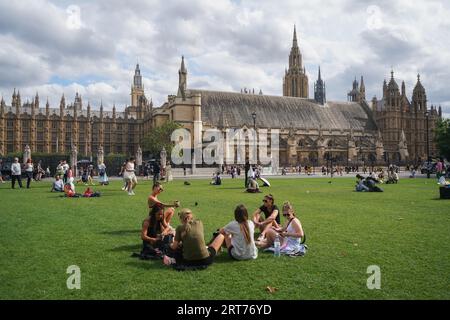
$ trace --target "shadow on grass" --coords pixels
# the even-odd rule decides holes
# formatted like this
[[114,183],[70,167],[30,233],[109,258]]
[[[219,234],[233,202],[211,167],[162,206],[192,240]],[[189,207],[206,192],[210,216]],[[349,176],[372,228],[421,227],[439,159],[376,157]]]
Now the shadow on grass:
[[127,262],[126,265],[129,266],[141,269],[148,270],[155,270],[153,269],[159,270],[168,269],[166,270],[171,270],[171,268],[166,267],[163,263],[161,259],[149,260],[139,260],[141,259],[131,257],[130,259],[136,259],[133,261]]
[[109,231],[101,232],[101,234],[108,235],[115,235],[119,236],[133,234],[140,234],[141,230],[139,229],[135,229],[137,230],[121,230]]
[[141,250],[142,246],[141,244],[133,244],[131,245],[124,245],[116,247],[115,248],[109,249],[109,251],[116,252],[126,251],[130,252],[130,256],[133,252],[137,252]]

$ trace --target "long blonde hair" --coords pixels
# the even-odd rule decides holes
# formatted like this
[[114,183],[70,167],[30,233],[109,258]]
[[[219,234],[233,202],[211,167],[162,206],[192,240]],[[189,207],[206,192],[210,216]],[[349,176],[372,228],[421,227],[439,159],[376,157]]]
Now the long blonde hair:
[[287,210],[292,213],[292,214],[295,218],[296,216],[294,209],[292,205],[289,201],[285,201],[283,204],[283,213],[286,209]]
[[187,208],[182,208],[178,213],[178,215],[181,221],[185,224],[185,228],[181,235],[182,238],[190,231],[191,227],[189,223],[187,223],[188,221],[188,216],[193,214],[191,210]]
[[245,206],[241,204],[237,206],[234,212],[235,218],[235,220],[239,223],[240,229],[242,233],[244,236],[245,241],[249,244],[251,243],[251,239],[250,230],[248,223],[248,212]]

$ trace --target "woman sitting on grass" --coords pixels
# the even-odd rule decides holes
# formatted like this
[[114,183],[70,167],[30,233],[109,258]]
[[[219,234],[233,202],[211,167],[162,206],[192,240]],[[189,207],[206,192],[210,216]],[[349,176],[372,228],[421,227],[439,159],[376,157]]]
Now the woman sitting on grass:
[[304,234],[302,226],[300,220],[296,217],[294,209],[290,202],[285,202],[283,205],[283,215],[287,220],[285,224],[281,227],[276,228],[274,227],[268,230],[266,239],[258,243],[261,248],[268,248],[273,245],[275,239],[278,234],[281,242],[281,253],[290,255],[302,252],[304,253],[304,247],[301,243],[301,238],[303,238]]
[[140,255],[155,255],[159,253],[164,252],[167,248],[167,246],[171,241],[173,237],[174,233],[173,229],[169,228],[163,226],[163,218],[164,216],[163,209],[156,206],[155,205],[147,218],[142,222],[141,238],[143,242],[143,248]]
[[248,221],[248,211],[243,204],[237,206],[234,212],[235,220],[230,222],[224,227],[219,232],[224,235],[227,248],[230,257],[235,260],[240,260],[257,259],[257,249],[254,240],[254,231],[255,227],[253,221]]
[[162,209],[167,208],[164,212],[163,227],[165,228],[170,227],[170,222],[174,214],[174,208],[180,207],[179,206],[179,202],[175,200],[174,204],[166,204],[159,201],[157,197],[160,193],[164,191],[163,187],[160,182],[155,182],[155,183],[152,188],[152,192],[150,196],[148,198],[148,205],[151,211],[155,206]]
[[163,261],[165,265],[194,266],[207,266],[213,263],[215,257],[222,245],[225,237],[221,234],[217,235],[216,237],[208,247],[205,245],[203,223],[199,220],[194,218],[192,211],[189,209],[182,209],[179,213],[179,217],[182,224],[177,227],[174,240],[170,247],[172,249],[172,253],[163,257]]
[[[258,239],[259,241],[265,238],[267,230],[268,230],[273,226],[278,227],[280,223],[279,211],[278,207],[274,203],[274,197],[270,194],[264,197],[263,201],[263,205],[254,212],[253,217],[253,221],[256,227],[260,229],[261,233]],[[262,213],[265,213],[263,218]]]

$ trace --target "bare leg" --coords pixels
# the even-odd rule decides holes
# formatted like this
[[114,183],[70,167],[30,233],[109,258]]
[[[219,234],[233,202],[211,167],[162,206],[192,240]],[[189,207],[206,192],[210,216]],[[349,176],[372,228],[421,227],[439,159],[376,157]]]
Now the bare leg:
[[276,222],[276,221],[273,222],[268,224],[264,226],[260,227],[261,233],[260,237],[261,237],[265,238],[267,233],[268,233],[268,231],[272,229],[272,226],[276,227],[279,225]]
[[216,253],[218,253],[221,247],[223,242],[224,242],[225,238],[223,234],[219,234],[213,241],[209,246],[215,249]]
[[164,213],[164,217],[163,224],[164,227],[168,227],[170,224],[170,222],[174,214],[174,209],[172,208],[167,208]]
[[266,238],[266,247],[269,247],[273,245],[275,238],[277,234],[276,230],[270,229],[267,231]]

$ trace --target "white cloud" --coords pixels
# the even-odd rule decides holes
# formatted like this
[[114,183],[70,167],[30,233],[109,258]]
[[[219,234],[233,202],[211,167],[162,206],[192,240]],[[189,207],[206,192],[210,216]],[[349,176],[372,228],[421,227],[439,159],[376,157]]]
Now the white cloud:
[[210,1],[206,0],[178,1],[173,0],[131,1],[77,1],[76,5],[80,8],[80,28],[68,28],[69,14],[67,10],[73,1],[39,0],[7,1],[0,0],[0,92],[9,100],[14,87],[20,88],[22,95],[32,96],[38,90],[42,99],[48,95],[52,106],[57,106],[62,92],[70,102],[77,90],[81,93],[86,104],[88,100],[97,108],[102,99],[106,108],[111,108],[114,101],[119,108],[129,103],[129,94],[135,62],[139,61],[144,79],[147,95],[152,97],[156,107],[161,105],[169,94],[176,93],[180,56],[185,54],[188,71],[188,84],[198,88],[239,91],[242,87],[261,89],[267,94],[281,95],[284,69],[287,65],[292,36],[293,24],[297,25],[299,42],[310,81],[310,93],[317,75],[317,67],[321,65],[322,75],[326,83],[328,100],[345,100],[353,78],[364,74],[367,96],[380,95],[383,79],[388,77],[392,65],[399,83],[404,79],[410,96],[419,71],[430,102],[442,105],[446,114],[450,114],[450,94],[447,88],[450,78],[447,67],[450,63],[450,21],[450,5],[443,1],[380,1],[375,4],[371,1],[342,0],[312,1],[287,0],[282,2],[253,0],[239,2],[228,0]]

